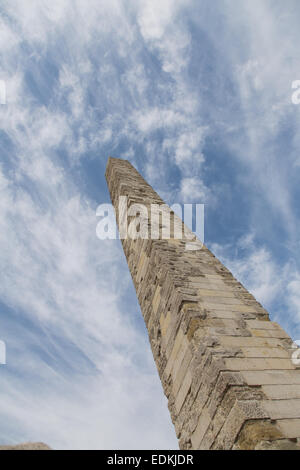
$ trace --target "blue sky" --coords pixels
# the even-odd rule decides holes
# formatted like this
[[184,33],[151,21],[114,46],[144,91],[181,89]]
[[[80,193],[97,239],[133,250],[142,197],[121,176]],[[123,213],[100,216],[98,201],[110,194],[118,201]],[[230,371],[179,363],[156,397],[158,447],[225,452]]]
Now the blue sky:
[[292,81],[300,79],[299,26],[300,6],[298,0],[239,0],[184,0],[103,1],[99,0],[2,0],[0,8],[0,79],[6,81],[7,105],[0,105],[0,133],[1,153],[0,176],[0,338],[7,344],[7,364],[0,366],[1,380],[0,444],[33,440],[44,441],[54,448],[151,448],[177,448],[177,442],[150,350],[142,318],[120,243],[112,240],[101,241],[96,238],[96,207],[109,200],[104,174],[108,155],[129,159],[168,203],[183,202],[205,203],[205,242],[269,311],[272,319],[279,322],[295,340],[300,338],[299,186],[300,162],[300,105],[292,105]]

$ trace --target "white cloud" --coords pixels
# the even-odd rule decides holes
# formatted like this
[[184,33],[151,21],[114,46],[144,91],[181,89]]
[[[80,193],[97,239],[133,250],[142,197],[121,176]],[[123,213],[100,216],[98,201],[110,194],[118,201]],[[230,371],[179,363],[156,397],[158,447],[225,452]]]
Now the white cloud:
[[202,182],[195,178],[189,177],[191,178],[183,178],[181,181],[180,196],[183,202],[187,202],[189,200],[194,203],[203,203],[207,198],[209,192],[208,188],[205,187]]
[[186,173],[195,174],[195,167],[201,167],[201,164],[204,163],[204,156],[201,150],[204,143],[205,137],[205,132],[208,128],[196,128],[191,131],[187,131],[181,134],[176,144],[175,156],[175,160],[178,166],[185,169]]
[[177,112],[172,109],[165,109],[156,107],[145,111],[146,110],[136,112],[136,113],[133,117],[133,121],[137,126],[141,132],[146,133],[152,132],[158,129],[162,129],[170,127],[175,127],[181,124],[182,125],[184,124],[185,116]]
[[[277,2],[265,1],[241,2],[232,9],[233,2],[229,0],[225,3],[224,13],[227,20],[227,27],[229,32],[230,61],[233,70],[232,77],[239,91],[238,101],[242,111],[238,134],[228,136],[228,143],[238,159],[242,160],[249,170],[249,180],[255,180],[259,190],[272,210],[278,214],[292,239],[296,238],[297,226],[292,207],[289,166],[294,166],[299,147],[297,139],[287,143],[285,153],[278,145],[283,137],[282,133],[288,122],[290,128],[299,126],[300,115],[291,103],[291,82],[298,78],[299,70],[297,47],[299,36],[299,29],[297,23],[297,14],[292,13],[298,9],[298,3],[293,1],[285,8]],[[245,40],[240,48],[233,40],[241,34],[242,29]]]
[[138,14],[138,23],[142,34],[145,40],[149,41],[154,40],[161,40],[166,32],[167,28],[172,25],[183,3],[182,1],[168,0],[161,1],[157,0],[152,1],[148,0],[139,5],[140,10]]
[[8,53],[10,49],[16,47],[18,44],[20,40],[19,36],[9,27],[1,17],[0,20],[0,50],[4,53]]
[[295,272],[297,273],[293,273],[293,278],[288,283],[287,287],[290,304],[291,304],[291,308],[296,312],[296,318],[300,320],[300,273]]

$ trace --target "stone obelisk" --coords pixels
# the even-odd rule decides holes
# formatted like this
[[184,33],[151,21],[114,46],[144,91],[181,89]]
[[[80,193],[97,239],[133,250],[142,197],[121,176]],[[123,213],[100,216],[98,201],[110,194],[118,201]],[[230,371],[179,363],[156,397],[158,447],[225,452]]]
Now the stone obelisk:
[[[300,370],[291,357],[295,346],[286,332],[276,323],[269,320],[268,313],[205,246],[198,250],[186,250],[186,239],[157,237],[147,237],[136,238],[124,237],[122,243],[147,329],[154,358],[164,391],[168,399],[168,405],[181,449],[299,449],[300,437]],[[126,196],[127,209],[136,204],[143,204],[150,210],[151,204],[164,204],[159,196],[127,160],[109,158],[106,171],[107,182],[118,222],[120,196]],[[146,221],[143,230],[150,230],[150,224]]]

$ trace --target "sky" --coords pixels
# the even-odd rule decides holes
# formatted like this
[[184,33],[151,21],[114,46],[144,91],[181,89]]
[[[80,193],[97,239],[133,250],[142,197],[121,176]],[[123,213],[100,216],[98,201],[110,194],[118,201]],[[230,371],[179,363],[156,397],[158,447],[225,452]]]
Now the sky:
[[189,202],[205,204],[205,243],[269,311],[271,319],[280,323],[295,340],[300,340],[300,269],[299,246],[300,106],[292,103],[292,82],[300,79],[299,30],[300,5],[298,0],[128,0],[124,2],[117,0],[2,0],[0,6],[0,79],[6,84],[6,104],[0,104],[0,340],[6,343],[8,364],[0,366],[0,445],[28,441],[43,441],[55,449],[175,449],[178,445],[149,345],[147,334],[120,242],[116,240],[99,240],[96,236],[96,207],[110,201],[104,175],[108,155],[128,159],[168,204]]

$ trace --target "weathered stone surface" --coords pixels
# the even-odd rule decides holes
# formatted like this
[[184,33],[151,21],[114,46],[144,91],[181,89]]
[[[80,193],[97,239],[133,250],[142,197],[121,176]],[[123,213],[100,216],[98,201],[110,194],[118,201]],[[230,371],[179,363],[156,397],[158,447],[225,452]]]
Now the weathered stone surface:
[[[186,251],[187,235],[180,240],[174,238],[173,222],[179,227],[183,226],[179,218],[171,213],[171,239],[164,239],[158,227],[151,236],[151,222],[144,215],[140,225],[143,230],[150,230],[148,239],[123,238],[122,243],[149,335],[150,344],[178,438],[181,449],[299,449],[300,431],[300,370],[291,362],[292,340],[278,324],[269,320],[268,313],[205,246],[195,251]],[[119,223],[119,197],[127,196],[127,211],[135,203],[145,204],[150,217],[151,204],[165,204],[128,161],[110,158],[107,165],[106,176],[113,205]]]
[[262,389],[266,397],[270,399],[276,399],[280,400],[281,399],[300,399],[300,384],[298,385],[291,384],[289,385],[285,384],[283,385],[264,385],[263,384]]
[[52,450],[46,444],[38,442],[39,443],[35,443],[29,442],[28,443],[24,443],[16,445],[8,446],[0,446],[0,450],[38,450],[36,451]]

